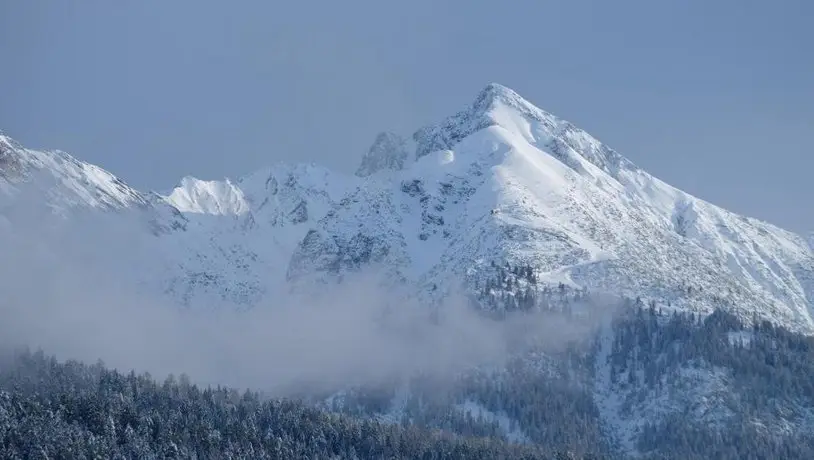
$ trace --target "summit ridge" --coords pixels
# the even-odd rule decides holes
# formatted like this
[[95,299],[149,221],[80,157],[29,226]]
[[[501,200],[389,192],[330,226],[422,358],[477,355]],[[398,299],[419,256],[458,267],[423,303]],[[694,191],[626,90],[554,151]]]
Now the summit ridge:
[[[104,170],[60,152],[28,150],[4,136],[0,138],[0,193],[13,198],[25,183],[40,183],[41,174],[51,177],[44,200],[71,216],[75,209],[140,215],[154,232],[139,257],[155,260],[155,268],[128,275],[135,284],[184,305],[251,307],[273,297],[279,289],[292,290],[318,282],[339,282],[345,274],[375,265],[383,267],[390,280],[433,298],[446,294],[436,286],[462,281],[467,289],[476,289],[491,272],[492,263],[522,264],[531,267],[542,282],[645,298],[669,308],[705,314],[722,305],[743,318],[762,317],[814,334],[814,251],[809,239],[758,220],[737,215],[662,182],[574,124],[543,111],[504,85],[491,83],[459,112],[418,130],[408,140],[390,132],[377,136],[354,175],[339,174],[316,165],[278,165],[240,178],[210,181],[186,177],[167,195],[139,192]],[[117,249],[123,266],[131,255],[124,246]]]

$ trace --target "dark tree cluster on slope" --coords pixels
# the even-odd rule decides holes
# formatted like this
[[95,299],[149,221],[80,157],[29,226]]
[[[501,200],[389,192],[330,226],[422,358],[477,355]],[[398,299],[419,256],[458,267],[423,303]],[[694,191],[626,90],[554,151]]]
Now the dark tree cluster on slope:
[[199,388],[185,380],[170,378],[160,385],[147,375],[123,374],[106,369],[100,364],[89,366],[74,362],[61,363],[40,353],[21,353],[0,368],[0,458],[86,458],[141,459],[159,458],[244,459],[334,459],[531,459],[544,458],[539,449],[531,446],[515,446],[493,439],[465,438],[442,432],[425,430],[412,426],[387,425],[319,411],[294,401],[262,401],[257,394],[221,388]]
[[779,435],[762,429],[756,420],[768,419],[779,413],[787,413],[786,418],[800,420],[806,418],[804,411],[814,409],[814,338],[794,333],[765,321],[755,320],[748,326],[726,311],[718,310],[703,318],[690,313],[661,314],[653,307],[645,308],[641,306],[630,310],[614,322],[613,350],[609,358],[613,379],[629,389],[656,389],[678,379],[679,372],[689,366],[711,372],[714,368],[726,370],[731,377],[728,381],[731,386],[726,404],[735,413],[723,428],[698,423],[694,414],[674,414],[658,424],[647,426],[639,441],[642,451],[653,453],[653,458],[676,458],[667,454],[681,453],[682,458],[732,458],[757,459],[780,458],[814,458],[814,437],[806,430]]
[[[613,309],[619,312],[611,326],[611,349],[608,357],[612,383],[626,393],[624,410],[660,391],[670,394],[684,369],[694,369],[706,373],[722,372],[728,376],[726,408],[735,414],[722,425],[699,423],[692,414],[682,416],[674,414],[646,428],[639,440],[641,450],[655,458],[814,458],[813,424],[809,421],[814,412],[814,338],[799,335],[765,321],[754,320],[748,326],[722,308],[705,317],[689,313],[663,313],[662,307],[651,301],[623,298],[618,305],[605,305],[586,291],[570,289],[566,286],[546,287],[535,278],[531,267],[491,264],[495,276],[479,288],[479,304],[503,318],[515,311],[558,312],[573,320],[571,313],[578,307]],[[549,375],[514,373],[501,380],[487,379],[468,385],[468,395],[492,411],[501,411],[514,418],[533,441],[542,442],[553,448],[568,446],[573,433],[558,433],[553,439],[545,433],[557,432],[553,425],[579,426],[582,445],[600,446],[605,439],[593,398],[596,381],[592,371],[601,363],[596,362],[599,339],[597,335],[591,345],[576,349],[577,353],[549,356],[560,370]],[[789,423],[800,424],[801,428],[782,433],[761,428],[761,424],[780,426]],[[705,292],[700,288],[682,286],[688,294],[697,295]],[[722,307],[732,306],[726,299],[711,296]],[[529,397],[543,389],[546,395],[545,401]],[[570,411],[557,411],[557,402],[562,402]],[[533,408],[533,416],[524,413],[522,408]],[[574,357],[585,356],[583,362]]]
[[[814,458],[814,441],[805,429],[780,434],[763,428],[777,412],[804,411],[798,418],[804,418],[814,407],[811,377],[814,373],[814,339],[793,333],[764,321],[745,326],[734,316],[720,309],[705,318],[689,313],[664,313],[655,303],[634,299],[624,299],[624,307],[611,325],[609,363],[615,387],[622,397],[636,399],[662,389],[666,394],[684,391],[674,385],[683,370],[692,369],[712,373],[716,367],[732,374],[726,393],[732,397],[724,405],[735,415],[721,424],[712,424],[698,420],[694,412],[677,412],[647,425],[637,441],[644,458],[661,459],[803,459]],[[413,380],[403,412],[403,423],[483,436],[506,436],[507,429],[491,419],[469,416],[460,410],[460,404],[470,401],[509,420],[508,431],[515,431],[551,451],[571,451],[579,458],[627,458],[614,449],[595,402],[597,376],[600,336],[592,336],[558,351],[546,350],[533,356],[518,356],[502,371],[473,371],[461,377],[450,389]],[[358,416],[387,412],[397,394],[394,387],[386,391],[360,392],[347,398]]]
[[[690,313],[664,313],[657,304],[639,299],[622,299],[620,312],[601,334],[590,334],[558,350],[535,349],[511,359],[505,369],[473,370],[443,387],[426,375],[411,379],[398,424],[381,424],[370,418],[390,411],[404,381],[348,391],[342,407],[336,406],[333,414],[290,401],[265,401],[255,394],[223,389],[200,389],[182,378],[159,384],[146,375],[122,374],[73,362],[61,364],[40,354],[20,354],[9,365],[0,365],[0,458],[202,458],[532,458],[557,458],[557,452],[571,452],[574,458],[616,458],[616,450],[596,403],[601,366],[610,365],[613,389],[629,408],[656,395],[669,395],[670,404],[680,404],[685,392],[677,383],[685,372],[728,375],[722,405],[731,414],[719,424],[699,420],[694,412],[680,410],[660,419],[654,417],[636,440],[645,459],[737,459],[814,458],[814,423],[814,340],[761,320],[746,324],[721,309],[703,318]],[[534,312],[578,322],[584,318],[567,313],[584,305],[615,309],[585,291],[543,286],[530,268],[494,264],[495,277],[481,286],[481,307],[486,299],[496,309],[505,308],[506,299],[530,295],[531,309],[505,312],[497,316]],[[469,413],[460,408],[469,402],[503,418],[500,423],[494,417]],[[508,432],[520,433],[528,445],[518,446],[499,441]]]
[[527,264],[513,265],[506,263],[502,265],[492,262],[489,268],[495,275],[487,278],[481,286],[476,286],[478,300],[482,308],[488,311],[497,313],[501,315],[517,311],[547,311],[558,310],[569,315],[572,314],[573,303],[589,299],[589,292],[585,289],[574,289],[560,282],[555,288],[540,282],[532,266]]

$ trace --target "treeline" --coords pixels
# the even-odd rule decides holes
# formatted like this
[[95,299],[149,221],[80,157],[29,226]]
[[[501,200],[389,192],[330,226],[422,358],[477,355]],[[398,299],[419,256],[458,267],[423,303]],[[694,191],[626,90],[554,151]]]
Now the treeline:
[[475,286],[476,297],[475,302],[479,308],[498,317],[517,312],[558,312],[572,316],[574,307],[592,301],[588,289],[575,289],[560,282],[556,287],[540,282],[533,268],[529,264],[513,265],[507,263],[502,265],[492,262],[488,268],[493,274],[480,285]]
[[727,387],[716,396],[724,398],[706,409],[721,413],[725,418],[717,424],[699,422],[697,412],[675,412],[659,423],[648,424],[639,439],[639,448],[657,458],[716,458],[761,459],[786,458],[814,459],[814,338],[795,333],[766,321],[753,320],[751,324],[746,324],[730,313],[719,309],[704,318],[691,313],[661,313],[654,304],[644,307],[639,303],[614,322],[613,350],[609,357],[612,379],[633,398],[670,390],[670,386],[680,381],[682,370],[725,371]]
[[[627,455],[609,424],[627,422],[638,417],[647,419],[643,429],[635,434],[633,447],[642,458],[700,459],[705,458],[739,459],[814,458],[814,339],[755,318],[749,325],[722,309],[705,316],[678,312],[649,300],[621,298],[613,305],[583,289],[541,284],[530,266],[491,265],[494,275],[477,288],[476,307],[497,320],[513,315],[538,314],[595,324],[598,316],[613,311],[613,321],[594,333],[557,349],[531,349],[501,370],[475,370],[459,378],[451,388],[442,389],[413,380],[406,400],[398,410],[403,421],[429,427],[445,426],[461,432],[511,437],[507,431],[519,431],[528,441],[555,451],[568,451],[585,458],[607,458]],[[392,412],[397,390],[393,388],[350,392],[339,409],[360,415]],[[686,372],[726,376],[715,401],[694,400],[682,377]],[[598,404],[601,381],[596,371],[608,367],[612,392],[621,402],[618,412],[602,418]],[[471,400],[492,414],[500,414],[511,422],[508,430],[490,418],[472,419],[459,406]],[[698,411],[725,414],[720,419],[699,420]],[[651,413],[652,404],[667,405],[666,415]],[[680,287],[694,293],[693,287]]]
[[[814,339],[764,321],[745,322],[721,309],[703,317],[640,299],[621,299],[613,305],[585,290],[543,286],[529,266],[492,265],[495,276],[478,287],[477,307],[499,321],[513,315],[551,315],[559,324],[592,325],[558,348],[532,346],[511,359],[505,367],[474,369],[449,381],[426,375],[343,391],[340,398],[314,395],[305,402],[263,399],[259,394],[223,388],[200,388],[183,378],[157,382],[148,375],[122,374],[98,364],[61,363],[41,353],[19,353],[0,365],[0,458],[407,458],[430,459],[453,458],[625,458],[632,447],[642,459],[814,459]],[[608,414],[607,395],[619,402]],[[633,433],[631,440],[619,439],[619,431]],[[716,385],[713,395],[703,388],[706,382]]]
[[262,400],[258,394],[223,388],[200,388],[184,379],[170,378],[159,384],[148,375],[124,374],[106,368],[100,363],[88,365],[72,361],[61,363],[41,353],[20,352],[0,363],[0,459],[151,459],[155,458],[250,459],[548,459],[537,447],[512,445],[498,439],[463,437],[450,433],[362,420],[318,410],[290,400]]

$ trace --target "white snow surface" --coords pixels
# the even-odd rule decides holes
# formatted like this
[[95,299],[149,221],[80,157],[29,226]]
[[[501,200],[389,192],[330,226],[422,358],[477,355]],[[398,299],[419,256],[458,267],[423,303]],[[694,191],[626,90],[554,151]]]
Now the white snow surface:
[[[390,134],[376,141],[388,148],[373,148],[365,155],[361,175],[342,175],[311,164],[280,164],[235,180],[202,180],[186,177],[167,195],[138,192],[103,170],[62,153],[29,150],[0,135],[0,193],[12,200],[27,183],[47,183],[48,204],[61,212],[78,208],[128,213],[132,209],[149,222],[151,243],[139,247],[155,261],[154,269],[140,271],[133,281],[184,305],[248,307],[273,298],[273,293],[340,279],[344,273],[376,264],[383,266],[394,282],[404,282],[431,297],[444,295],[445,289],[460,281],[471,288],[481,281],[491,261],[532,264],[541,279],[672,304],[676,308],[706,313],[719,305],[749,320],[753,313],[799,331],[814,332],[811,301],[814,294],[814,254],[809,239],[764,222],[732,213],[660,181],[574,125],[537,108],[506,87],[491,83],[461,112],[417,131],[409,142]],[[127,248],[117,248],[123,266],[127,264]],[[415,154],[405,159],[403,148],[414,148]]]
[[249,211],[249,207],[242,190],[235,185],[228,179],[221,181],[205,181],[188,176],[183,178],[178,186],[166,197],[166,201],[180,211],[188,213],[200,213],[218,215],[239,215]]

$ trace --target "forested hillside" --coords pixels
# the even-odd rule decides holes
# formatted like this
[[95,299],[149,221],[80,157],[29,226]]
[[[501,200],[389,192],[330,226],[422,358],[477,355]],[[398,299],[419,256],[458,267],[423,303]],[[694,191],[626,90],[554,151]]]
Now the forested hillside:
[[329,459],[333,458],[364,459],[548,459],[538,447],[513,445],[494,439],[463,438],[450,433],[385,424],[370,420],[357,420],[307,407],[300,402],[285,400],[262,400],[258,394],[223,388],[200,388],[184,379],[169,378],[163,384],[155,382],[149,375],[124,374],[106,369],[101,363],[91,366],[75,362],[60,363],[40,352],[17,354],[2,364],[0,377],[0,459],[46,459],[93,458],[116,459],[185,458],[216,459],[238,458],[253,459]]
[[765,321],[744,322],[721,309],[705,318],[639,299],[620,299],[612,305],[587,291],[539,287],[530,268],[494,266],[495,275],[472,300],[497,325],[504,321],[543,320],[587,331],[567,340],[536,340],[513,344],[511,359],[501,367],[479,367],[451,378],[428,374],[318,394],[304,392],[289,400],[267,399],[259,393],[225,388],[201,388],[182,376],[158,383],[147,374],[123,374],[98,363],[60,362],[41,352],[9,354],[0,365],[0,458],[580,458],[769,459],[814,457],[814,340]]
[[609,305],[609,298],[562,286],[540,287],[530,267],[493,265],[495,276],[481,287],[476,300],[483,312],[498,321],[517,317],[542,315],[552,322],[572,324],[590,332],[554,347],[543,338],[520,351],[504,369],[476,369],[442,388],[429,377],[417,377],[407,385],[344,392],[334,407],[356,415],[378,414],[381,418],[432,427],[445,427],[461,432],[487,434],[589,457],[699,458],[765,459],[774,458],[814,458],[814,338],[756,319],[748,324],[722,309],[704,317],[637,299],[622,298]]

